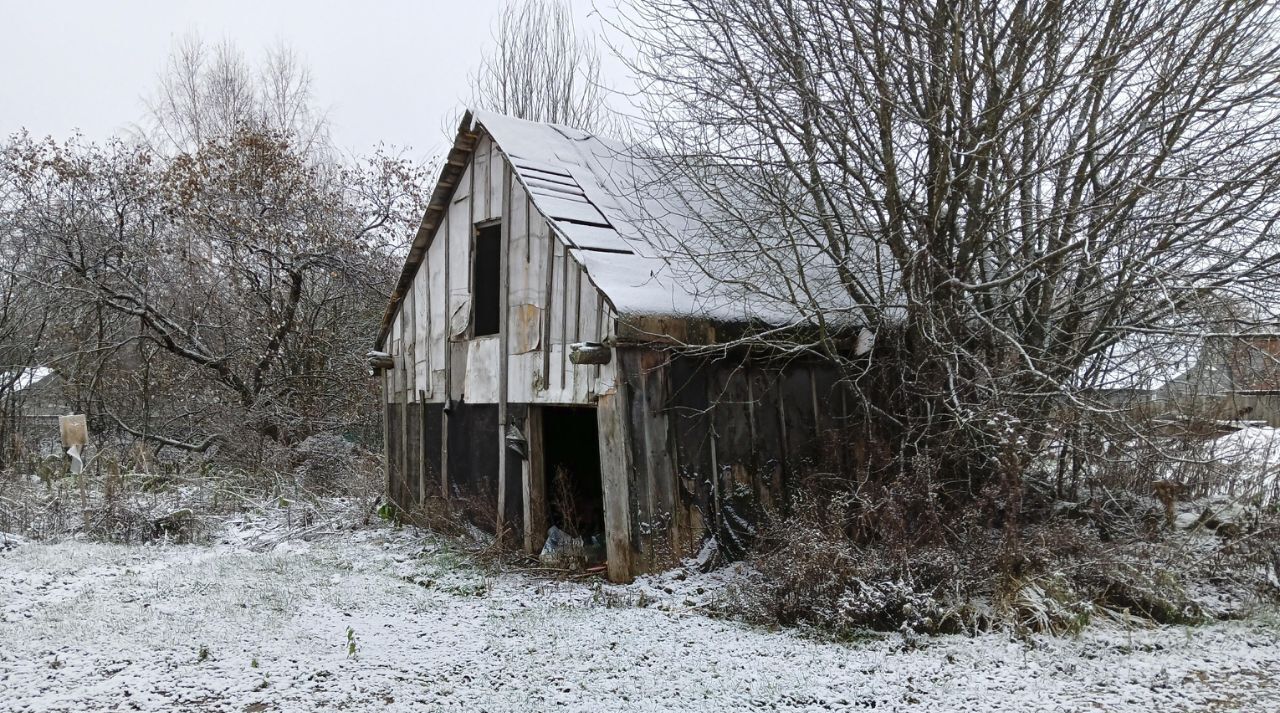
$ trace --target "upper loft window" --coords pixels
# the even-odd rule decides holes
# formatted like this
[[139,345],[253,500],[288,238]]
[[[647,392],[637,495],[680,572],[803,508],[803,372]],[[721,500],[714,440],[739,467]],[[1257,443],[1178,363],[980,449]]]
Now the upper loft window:
[[501,225],[496,223],[477,227],[472,265],[472,293],[474,315],[473,328],[473,337],[499,334],[501,318],[500,312],[501,262]]

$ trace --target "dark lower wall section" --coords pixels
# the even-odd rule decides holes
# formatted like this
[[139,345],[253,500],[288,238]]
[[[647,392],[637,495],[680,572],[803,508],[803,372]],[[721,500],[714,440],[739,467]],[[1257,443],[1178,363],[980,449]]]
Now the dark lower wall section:
[[422,467],[423,429],[421,404],[417,403],[403,404],[403,417],[404,425],[402,434],[404,454],[404,492],[409,502],[414,503],[421,502],[423,478]]
[[621,387],[627,402],[627,432],[634,472],[629,480],[633,569],[637,572],[662,568],[695,553],[707,534],[712,534],[730,556],[744,554],[766,517],[787,506],[797,479],[820,472],[848,474],[857,472],[860,450],[849,429],[850,397],[831,366],[793,362],[781,366],[753,363],[740,358],[698,358],[642,349],[618,350]]
[[449,416],[449,498],[463,504],[477,521],[495,521],[498,459],[498,408],[496,404],[469,404],[459,402],[452,404]]
[[[496,527],[498,499],[499,438],[498,407],[494,404],[470,404],[458,402],[449,407],[448,479],[443,478],[444,410],[440,403],[387,404],[388,497],[403,509],[410,510],[426,498],[437,498],[447,491],[451,507],[481,528],[491,532]],[[522,513],[522,461],[514,451],[508,451],[505,507],[506,521],[515,532],[520,532]],[[514,423],[524,423],[525,406],[510,405],[507,414]]]
[[423,496],[427,498],[439,497],[443,494],[441,477],[442,459],[443,403],[425,403],[420,405],[423,414],[422,441],[422,460],[424,488]]
[[387,497],[398,506],[402,508],[408,507],[412,502],[404,472],[403,417],[405,405],[397,403],[387,403],[385,409],[385,425],[387,437],[386,451],[387,455]]
[[[615,578],[660,569],[695,554],[708,535],[713,535],[726,553],[735,557],[749,550],[762,524],[789,505],[801,477],[857,477],[865,450],[851,429],[852,396],[830,366],[793,361],[781,366],[738,358],[702,358],[633,346],[616,349],[617,388],[602,396],[600,442],[583,442],[581,448],[598,448],[604,481],[610,484],[605,506],[611,560],[621,563],[609,570]],[[491,533],[498,521],[501,432],[497,405],[454,402],[446,416],[440,404],[391,404],[387,409],[388,495],[405,509],[446,492],[450,508]],[[523,529],[523,461],[520,453],[507,447],[503,521],[517,540]],[[528,405],[507,404],[508,422],[523,428],[527,421]],[[447,440],[447,474],[441,451]]]
[[[523,480],[524,461],[520,453],[508,447],[506,453],[506,491],[504,520],[515,542],[522,542],[524,513],[523,500]],[[508,422],[523,427],[526,421],[528,407],[523,404],[508,404],[507,411]],[[528,448],[524,449],[526,457]],[[528,434],[522,434],[527,439]]]

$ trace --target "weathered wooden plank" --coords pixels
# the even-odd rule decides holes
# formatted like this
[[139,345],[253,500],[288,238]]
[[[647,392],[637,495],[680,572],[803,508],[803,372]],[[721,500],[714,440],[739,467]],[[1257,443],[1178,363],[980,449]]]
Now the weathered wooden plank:
[[749,473],[754,465],[754,446],[751,420],[750,397],[746,368],[742,363],[720,360],[713,363],[713,384],[716,394],[714,405],[715,432],[717,437],[717,452],[724,488],[750,484]]
[[456,343],[465,351],[465,358],[456,360],[464,374],[461,396],[471,403],[498,403],[501,377],[501,368],[502,358],[499,339],[490,336]]
[[[524,516],[524,545],[526,553],[533,555],[539,554],[544,544],[547,530],[547,516],[545,460],[543,441],[543,412],[540,406],[531,406],[528,410],[525,421],[524,434],[526,438],[528,458],[524,461],[522,473]],[[599,444],[589,444],[597,448]]]
[[[599,291],[593,289],[595,296],[595,303],[593,327],[590,332],[590,336],[591,341],[603,343],[603,335],[601,334],[604,308],[604,297]],[[600,379],[601,371],[600,365],[597,364],[592,371],[592,379],[587,395],[589,401],[594,399],[597,392]]]
[[507,200],[511,203],[505,210],[507,215],[506,220],[509,224],[509,248],[510,256],[508,269],[510,290],[510,301],[512,306],[527,304],[540,304],[530,284],[533,277],[529,257],[528,197],[513,176],[512,181],[508,188]]
[[441,477],[443,445],[443,404],[424,401],[421,405],[422,413],[422,458],[424,477],[422,495],[423,499],[442,495],[440,488],[443,482]]
[[415,401],[406,401],[403,405],[403,415],[405,466],[405,490],[407,497],[406,506],[418,505],[422,499],[422,471],[421,467],[422,441],[421,406]]
[[405,476],[410,486],[412,500],[415,504],[420,501],[422,492],[419,488],[421,481],[420,445],[419,441],[421,434],[416,404],[418,397],[417,374],[417,290],[412,288],[403,305],[405,318],[402,341],[405,351],[405,366],[406,384],[404,389],[405,399],[405,437],[404,441],[406,469]]
[[381,370],[380,375],[382,398],[381,402],[383,413],[383,426],[382,430],[384,459],[383,464],[384,475],[383,496],[390,498],[392,485],[391,448],[391,403],[390,370]]
[[755,469],[754,452],[748,406],[750,399],[746,369],[740,360],[727,360],[713,361],[713,418],[718,471],[716,479],[720,496],[719,508],[720,516],[716,524],[717,535],[726,551],[735,556],[744,555],[751,544],[753,532],[758,520],[754,485],[752,473]]
[[708,372],[700,360],[690,357],[675,357],[668,366],[668,378],[670,397],[668,413],[673,427],[673,449],[678,477],[678,497],[688,523],[689,550],[697,549],[705,535],[705,524],[714,521],[713,509],[712,482],[715,474],[712,463],[709,402],[707,398],[708,388]]
[[542,391],[550,390],[551,371],[552,331],[555,317],[553,308],[554,302],[554,295],[555,259],[558,240],[548,230],[547,235],[547,255],[545,269],[545,283],[544,302],[545,308],[543,324],[544,332],[542,342],[543,364],[541,373]]
[[752,412],[752,442],[755,449],[754,459],[755,467],[754,474],[755,486],[762,509],[767,516],[785,504],[784,479],[784,433],[780,419],[781,413],[778,402],[777,372],[753,366],[748,372]]
[[440,235],[444,236],[432,243],[425,266],[430,272],[429,278],[431,313],[429,324],[429,364],[431,370],[429,396],[431,400],[443,402],[447,396],[447,376],[446,361],[448,332],[447,327],[447,319],[448,311],[446,301],[448,290],[445,277],[448,266],[448,258],[447,247],[449,228],[451,222],[450,213],[446,212]]
[[646,376],[643,372],[640,349],[618,349],[620,384],[625,383],[626,402],[624,412],[626,421],[627,447],[632,465],[629,475],[631,526],[631,537],[635,552],[632,567],[633,574],[655,570],[655,537],[657,514],[655,486],[651,479],[647,461],[646,432],[649,420],[646,404]]
[[511,178],[509,164],[503,159],[502,164],[503,179],[502,184],[502,220],[500,228],[500,254],[499,318],[498,413],[498,480],[496,532],[501,543],[505,535],[507,520],[507,451],[505,433],[507,423],[510,340],[510,262],[509,255],[511,243],[510,196]]
[[405,509],[412,504],[407,492],[408,475],[406,453],[406,427],[404,414],[405,404],[407,400],[407,364],[405,350],[405,321],[403,310],[395,319],[392,329],[392,355],[395,361],[393,370],[394,378],[394,396],[395,426],[393,432],[395,445],[396,477],[395,475],[396,504]]
[[415,336],[417,364],[417,388],[429,398],[432,394],[431,375],[432,366],[431,359],[431,330],[432,320],[431,313],[433,305],[432,297],[433,281],[429,249],[428,254],[423,257],[424,263],[420,266],[414,282],[416,312],[415,317]]
[[823,366],[814,365],[810,367],[817,438],[818,457],[830,468],[839,473],[850,473],[849,453],[840,428],[842,419],[841,408],[841,395],[837,384],[838,378],[834,370]]
[[[568,344],[567,337],[569,332],[568,323],[570,318],[569,303],[569,271],[572,260],[567,249],[561,251],[561,261],[560,271],[562,282],[560,289],[561,300],[559,305],[560,317],[559,345],[563,347]],[[568,365],[567,354],[567,349],[561,348],[560,353],[559,374],[560,378],[559,383],[563,390],[565,386]]]
[[[456,201],[446,212],[446,220],[444,226],[444,241],[441,266],[443,287],[439,336],[442,347],[443,384],[440,399],[447,405],[451,400],[454,380],[453,367],[453,350],[449,347],[452,331],[451,320],[453,312],[453,257],[459,243],[455,234],[459,229],[460,220],[464,211],[469,215],[471,190],[468,188],[465,204]],[[441,428],[441,455],[440,486],[441,496],[447,503],[451,497],[451,463],[450,454],[451,414],[447,408],[442,411]]]
[[597,402],[597,414],[607,554],[608,562],[607,571],[610,579],[618,583],[632,580],[633,543],[631,537],[630,488],[631,458],[628,444],[625,387],[620,384],[614,392],[601,394]]
[[496,521],[495,504],[497,500],[497,449],[482,445],[494,443],[498,438],[497,405],[458,402],[453,405],[450,415],[451,429],[448,435],[451,458],[450,471],[451,498],[457,501],[462,512],[483,529],[491,529]]
[[411,289],[402,302],[402,310],[400,319],[402,327],[401,345],[403,350],[404,362],[404,390],[407,402],[413,402],[416,398],[416,314],[415,302],[416,298],[416,290]]
[[387,429],[391,436],[389,443],[388,478],[388,488],[387,497],[399,507],[406,508],[411,504],[405,493],[405,482],[403,466],[403,441],[402,404],[397,401],[386,404],[386,415]]
[[[524,522],[523,473],[524,458],[514,449],[506,448],[505,469],[505,503],[504,520],[509,537],[508,544],[517,549],[523,549]],[[508,403],[507,412],[508,424],[523,424],[527,417],[528,405],[517,403]],[[506,426],[500,429],[505,442]]]
[[[471,261],[475,251],[476,223],[481,220],[485,214],[477,205],[478,197],[476,189],[477,173],[482,169],[474,162],[468,169],[468,194],[469,198],[466,203],[468,218],[465,227],[465,241],[454,246],[455,253],[459,262],[460,274],[464,276],[468,305],[473,288],[472,279]],[[452,328],[455,333],[460,331],[456,327]]]
[[572,269],[574,285],[570,313],[574,315],[573,332],[571,342],[578,342],[583,340],[584,329],[583,324],[585,319],[589,319],[590,312],[583,312],[583,269],[571,259],[568,263]]
[[675,565],[687,554],[688,542],[686,518],[678,515],[675,465],[667,406],[669,397],[668,376],[668,353],[645,349],[639,356],[643,387],[644,443],[645,459],[637,464],[637,476],[647,480],[650,494],[650,519],[652,552],[652,562],[655,569],[664,569]]
[[[535,220],[541,222],[541,216],[532,215],[527,195],[513,173],[509,187],[510,246],[507,251],[509,283],[508,299],[510,340],[507,351],[509,382],[507,394],[508,403],[531,403],[536,401],[535,394],[542,390],[540,371],[535,364],[541,361],[546,301],[542,291],[544,286],[542,242],[537,243],[536,251],[533,245],[536,233],[531,223]],[[535,354],[537,358],[532,365],[527,354]]]
[[486,186],[489,196],[489,205],[486,217],[492,219],[505,215],[509,211],[508,190],[511,172],[509,165],[496,143],[490,140],[488,150],[490,157],[488,163],[488,180]]
[[807,367],[798,365],[787,368],[783,373],[779,386],[783,406],[787,459],[786,466],[789,472],[796,473],[811,467],[816,458],[816,423],[814,411],[812,407],[812,384]]
[[[524,207],[523,212],[524,244],[526,269],[531,271],[530,276],[532,277],[534,247],[534,232],[532,228],[533,222],[541,217],[534,210],[531,197],[521,188],[520,193]],[[531,279],[528,286],[532,287],[534,283]]]
[[[451,359],[453,364],[452,375],[452,382],[449,387],[451,400],[456,401],[463,399],[466,394],[469,358],[474,348],[482,348],[486,345],[493,345],[493,360],[484,359],[484,363],[496,363],[496,342],[491,339],[470,341],[460,340],[450,342],[448,347],[452,355]],[[488,399],[491,403],[494,399]]]
[[[573,321],[571,335],[567,337],[568,344],[595,340],[591,332],[592,323],[597,303],[597,293],[594,287],[586,278],[584,269],[570,256],[569,264],[573,275],[572,295],[570,308]],[[594,383],[596,371],[594,364],[574,364],[570,358],[569,368],[572,372],[573,383],[572,398],[575,403],[589,403],[594,390]],[[566,356],[572,356],[571,350],[566,350]]]
[[715,430],[715,404],[719,402],[720,395],[715,386],[709,372],[704,383],[707,389],[705,396],[708,405],[707,420],[709,428],[708,446],[710,466],[707,476],[707,480],[710,486],[710,506],[707,511],[709,515],[706,522],[707,527],[719,541],[720,536],[719,529],[722,518],[722,499],[720,469],[718,458],[718,435]]
[[470,170],[472,205],[473,213],[471,223],[485,220],[489,215],[489,165],[488,138],[484,137],[477,146]]

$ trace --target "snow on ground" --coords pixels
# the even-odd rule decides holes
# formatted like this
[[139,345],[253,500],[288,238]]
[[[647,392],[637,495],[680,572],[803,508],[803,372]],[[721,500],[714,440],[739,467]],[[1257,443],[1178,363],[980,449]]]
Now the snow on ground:
[[[843,645],[702,616],[685,598],[715,585],[663,574],[626,588],[489,573],[422,532],[381,527],[344,532],[312,527],[306,539],[270,537],[274,525],[246,520],[228,528],[222,543],[209,546],[121,546],[73,542],[19,545],[0,552],[0,711],[164,710],[231,711],[394,710],[459,711],[820,711],[839,710],[1018,711],[1280,710],[1280,626],[1274,616],[1197,628],[1090,631],[1079,639],[1039,638],[1027,644],[999,635],[928,638],[911,648],[898,636],[872,637]],[[651,606],[618,605],[630,596]]]
[[1248,426],[1218,438],[1210,444],[1209,455],[1218,467],[1230,475],[1222,478],[1221,495],[1255,502],[1260,506],[1266,506],[1280,498],[1280,429],[1262,426]]

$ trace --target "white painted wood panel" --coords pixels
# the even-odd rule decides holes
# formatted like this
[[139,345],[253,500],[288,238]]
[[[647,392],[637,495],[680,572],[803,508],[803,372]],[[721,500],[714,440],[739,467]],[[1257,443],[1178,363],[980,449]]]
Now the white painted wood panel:
[[470,254],[472,247],[471,199],[470,186],[474,166],[468,168],[463,174],[459,188],[461,199],[456,196],[450,207],[448,224],[449,234],[449,251],[446,257],[449,262],[450,278],[449,313],[445,318],[450,337],[458,337],[465,333],[470,314]]
[[487,336],[471,340],[467,344],[463,390],[463,398],[468,403],[496,403],[498,394],[499,340],[497,336]]
[[489,163],[489,170],[487,176],[487,186],[489,198],[486,219],[500,219],[503,214],[501,200],[503,195],[502,184],[504,174],[503,167],[505,160],[500,151],[491,140],[485,140],[488,145]]
[[430,374],[430,349],[431,315],[429,271],[425,266],[419,268],[413,283],[414,324],[415,372],[415,384],[418,391],[423,392],[429,397],[431,391]]
[[404,357],[405,397],[406,403],[417,401],[416,376],[416,341],[414,337],[415,329],[415,301],[411,283],[410,289],[404,301],[400,315],[402,332],[401,337]]
[[[443,368],[453,340],[454,398],[464,397],[469,404],[497,402],[499,358],[497,337],[466,340],[472,302],[471,267],[474,225],[502,215],[502,155],[485,136],[479,143],[471,164],[465,170],[390,331],[387,345],[398,361],[391,380],[392,391],[404,400],[415,400],[420,389],[429,401],[442,402],[450,395]],[[570,404],[592,403],[597,394],[613,390],[614,365],[573,365],[569,360],[569,345],[577,341],[601,341],[609,336],[613,319],[585,272],[541,214],[536,211],[520,183],[513,176],[510,188],[507,315],[503,325],[508,337],[508,396],[511,403]],[[446,263],[449,277],[446,291]]]

